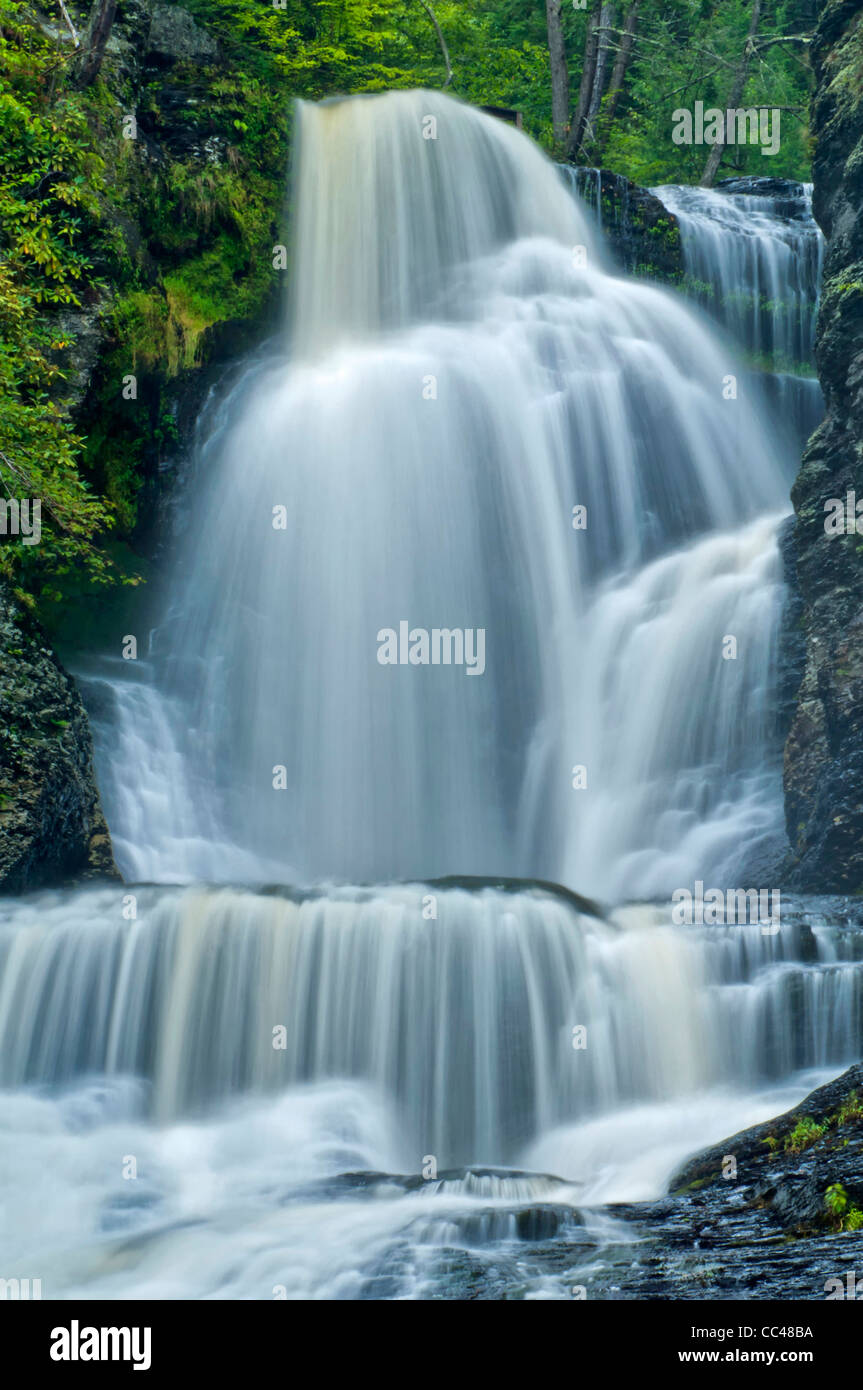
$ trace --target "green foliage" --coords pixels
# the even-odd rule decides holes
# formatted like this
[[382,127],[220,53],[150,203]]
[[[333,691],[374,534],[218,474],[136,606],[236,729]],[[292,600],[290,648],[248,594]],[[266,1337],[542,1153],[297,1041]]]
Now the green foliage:
[[828,1211],[835,1220],[842,1217],[846,1209],[848,1200],[846,1191],[841,1183],[834,1183],[827,1188],[825,1194],[825,1205]]
[[[751,13],[751,0],[725,0],[722,5],[706,4],[701,0],[650,0],[641,6],[634,56],[627,75],[625,94],[603,152],[603,163],[641,183],[699,182],[709,147],[675,145],[671,138],[673,110],[680,108],[692,109],[695,102],[725,110],[735,69],[743,50]],[[751,65],[741,104],[781,108],[781,144],[777,153],[765,158],[757,145],[733,146],[724,154],[719,177],[743,174],[806,178],[810,160],[807,120],[811,76],[804,44],[774,43],[762,46]],[[763,8],[758,33],[764,39],[806,34],[805,8],[796,3],[780,3]]]
[[[433,25],[420,0],[285,0],[283,9],[265,0],[187,0],[190,9],[219,35],[224,45],[251,49],[262,72],[269,66],[293,95],[311,99],[397,87],[444,85],[445,67]],[[725,0],[719,5],[699,0],[642,0],[632,55],[613,122],[598,124],[596,143],[586,156],[643,184],[699,181],[708,151],[706,146],[676,146],[671,139],[673,110],[700,102],[724,109],[749,26],[751,0]],[[521,111],[527,131],[549,149],[553,148],[549,67],[544,6],[531,0],[442,0],[433,6],[449,50],[453,70],[452,93],[476,104],[510,107]],[[742,103],[782,107],[781,146],[775,155],[765,159],[758,146],[736,146],[723,157],[722,174],[742,173],[805,177],[810,163],[806,118],[811,80],[805,44],[765,41],[805,34],[808,15],[805,5],[786,0],[764,9],[758,35],[764,41],[751,68]],[[590,7],[582,11],[564,4],[562,14],[570,77],[570,107],[576,103]],[[617,6],[617,25],[622,24],[626,5]]]
[[855,1205],[849,1205],[848,1195],[842,1183],[837,1182],[830,1185],[826,1190],[824,1197],[824,1202],[826,1209],[832,1220],[836,1230],[851,1233],[863,1229],[863,1211]]
[[51,99],[49,78],[56,55],[19,0],[0,0],[0,137],[4,152],[0,194],[0,482],[5,497],[41,501],[42,543],[28,548],[10,536],[0,551],[0,574],[20,587],[22,596],[51,591],[52,583],[76,564],[83,565],[94,580],[106,579],[108,567],[94,537],[111,522],[111,507],[91,495],[79,470],[82,443],[60,407],[62,379],[55,356],[66,345],[51,309],[79,305],[93,267],[80,243],[94,215],[101,178],[101,161],[94,151],[80,102],[73,94]]
[[843,1224],[843,1229],[848,1232],[854,1232],[863,1229],[863,1210],[853,1205],[845,1217]]
[[818,1123],[808,1117],[803,1117],[796,1125],[794,1129],[785,1141],[785,1149],[793,1153],[799,1153],[814,1143],[824,1135],[827,1126]]
[[[308,100],[418,86],[443,87],[447,73],[435,30],[425,7],[417,0],[287,0],[283,9],[261,0],[188,0],[188,8],[218,36],[229,52],[243,50],[243,64],[261,75],[268,72],[285,93]],[[527,129],[545,145],[551,146],[551,112],[544,11],[529,0],[469,1],[441,0],[433,6],[450,52],[453,70],[452,94],[477,104],[521,109]],[[247,120],[244,108],[237,119]]]
[[833,1118],[833,1122],[838,1126],[863,1120],[863,1102],[854,1089],[846,1099],[841,1107]]

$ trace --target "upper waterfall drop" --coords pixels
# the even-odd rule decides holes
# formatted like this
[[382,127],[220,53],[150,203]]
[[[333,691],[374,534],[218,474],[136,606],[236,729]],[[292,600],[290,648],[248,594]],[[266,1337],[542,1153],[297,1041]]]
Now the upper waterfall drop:
[[550,179],[537,180],[537,149],[518,131],[453,98],[431,91],[411,90],[296,105],[293,242],[295,254],[291,307],[294,350],[301,356],[319,352],[346,338],[361,338],[428,319],[430,311],[450,318],[457,309],[458,271],[514,242],[530,236],[547,236],[564,245],[595,248],[580,210]]
[[[775,753],[760,742],[773,706],[771,648],[781,606],[773,525],[764,528],[765,566],[714,540],[787,505],[783,462],[746,392],[726,389],[736,364],[679,299],[655,286],[610,275],[554,165],[521,133],[440,93],[400,92],[299,108],[290,354],[251,368],[222,407],[193,491],[194,521],[175,566],[172,603],[155,626],[150,657],[135,684],[110,678],[96,719],[104,800],[123,871],[136,879],[337,880],[356,882],[474,873],[553,878],[592,893],[637,896],[646,863],[651,891],[668,891],[686,876],[728,869],[728,823],[772,834],[780,817]],[[455,665],[380,664],[380,633],[407,630],[484,633],[484,672],[474,680]],[[680,583],[703,585],[713,644],[690,622],[700,600],[670,602],[679,580],[639,583],[644,566],[678,555]],[[718,739],[744,712],[754,736],[733,738],[760,775],[727,778]],[[693,710],[712,710],[678,747],[664,727],[685,678]],[[596,620],[610,587],[630,613],[620,632],[627,650],[610,649]],[[616,724],[638,732],[639,760],[628,766],[611,749]],[[720,640],[733,629],[747,659],[723,663]],[[587,791],[572,791],[573,764],[595,769]],[[573,508],[586,508],[587,529],[573,528]],[[675,823],[686,828],[686,846],[670,844]],[[609,726],[602,747],[591,731]],[[651,699],[642,699],[647,661]]]

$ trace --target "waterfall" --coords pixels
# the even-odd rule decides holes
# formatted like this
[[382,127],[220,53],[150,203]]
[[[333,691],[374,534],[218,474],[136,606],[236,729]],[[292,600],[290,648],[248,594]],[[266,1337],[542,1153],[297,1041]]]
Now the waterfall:
[[162,1124],[203,1113],[232,1097],[348,1077],[372,1086],[396,1108],[404,1167],[416,1171],[424,1154],[434,1155],[440,1168],[469,1163],[516,1163],[526,1147],[557,1126],[654,1100],[683,1099],[723,1083],[764,1084],[808,1067],[837,1066],[852,1056],[861,1034],[863,976],[856,961],[838,959],[829,937],[821,944],[793,918],[773,937],[752,926],[673,930],[668,909],[625,909],[610,923],[579,914],[570,903],[541,891],[466,890],[417,884],[368,890],[342,889],[295,899],[232,889],[139,889],[135,921],[123,921],[116,890],[90,890],[73,904],[36,899],[0,917],[0,1086],[64,1085],[89,1076],[142,1078],[149,1085],[148,1111]]
[[[631,576],[601,585],[583,628],[583,656],[577,689],[582,713],[575,763],[589,764],[588,811],[579,821],[570,843],[564,879],[618,899],[633,895],[635,884],[643,897],[667,895],[670,885],[688,883],[693,865],[708,862],[716,882],[733,883],[746,872],[741,847],[776,846],[782,838],[782,809],[777,780],[781,746],[777,728],[773,684],[776,665],[777,616],[781,612],[784,588],[776,534],[777,516],[767,516],[732,534],[723,533],[657,559]],[[737,633],[740,639],[735,660],[722,659],[723,641]],[[705,673],[694,694],[692,672]],[[595,866],[605,863],[607,869],[598,877]],[[632,717],[635,691],[639,718]]]
[[558,165],[558,171],[564,183],[586,208],[594,214],[596,225],[601,233],[603,226],[602,190],[602,171],[598,168],[563,163]]
[[699,299],[751,352],[775,358],[779,364],[811,364],[819,291],[825,243],[811,210],[811,185],[788,185],[782,194],[731,191],[739,184],[758,187],[762,180],[741,180],[731,182],[727,191],[667,185],[652,190],[680,222],[685,265]]
[[812,185],[770,179],[746,178],[725,181],[715,190],[667,184],[651,190],[679,220],[688,292],[728,331],[761,369],[767,402],[775,419],[784,422],[791,438],[800,448],[823,417],[824,404],[813,361],[815,326],[824,256],[824,239],[812,213]]
[[[756,746],[771,717],[770,652],[781,603],[772,527],[760,526],[739,549],[731,536],[786,507],[788,467],[745,390],[728,392],[729,356],[676,296],[608,273],[589,224],[551,163],[518,131],[438,93],[406,92],[298,108],[294,282],[287,357],[279,354],[240,380],[204,452],[169,607],[157,619],[149,653],[129,680],[103,671],[95,711],[103,795],[121,863],[131,877],[363,882],[452,873],[503,873],[567,881],[584,891],[620,895],[669,890],[686,877],[727,871],[729,827],[780,824],[775,755],[767,805],[752,810],[753,788],[770,750]],[[378,635],[405,622],[409,631],[483,631],[486,669],[474,679],[449,665],[379,664]],[[681,701],[717,709],[717,722],[676,746],[665,725]],[[640,753],[626,765],[603,741],[619,728]],[[751,776],[722,778],[744,746]],[[736,666],[721,655],[727,633],[740,644]],[[701,830],[670,847],[675,821]],[[587,790],[573,791],[571,768],[587,767]],[[698,609],[710,614],[709,628],[690,623]],[[754,535],[765,559],[747,558]],[[608,646],[611,626],[627,646]]]
[[522,133],[438,92],[397,92],[297,108],[290,309],[282,332],[217,395],[178,506],[183,519],[164,587],[134,621],[138,658],[91,657],[82,671],[105,810],[125,882],[0,900],[0,1167],[5,1193],[2,1278],[43,1276],[45,1298],[570,1297],[607,1246],[641,1237],[595,1204],[657,1197],[683,1156],[783,1111],[858,1053],[863,1029],[861,933],[799,904],[783,905],[781,928],[674,925],[669,895],[701,878],[711,887],[767,886],[784,849],[776,646],[785,593],[777,537],[795,464],[749,375],[683,296],[617,274],[602,250],[596,216]]

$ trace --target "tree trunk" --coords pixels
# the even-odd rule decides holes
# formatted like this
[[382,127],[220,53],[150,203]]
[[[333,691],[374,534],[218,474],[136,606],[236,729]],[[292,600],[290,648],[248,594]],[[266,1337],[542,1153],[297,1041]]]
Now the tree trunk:
[[594,83],[598,52],[598,30],[602,6],[596,3],[588,21],[581,80],[577,107],[571,123],[566,153],[568,158],[574,158],[581,146]]
[[602,124],[603,128],[602,141],[604,142],[613,121],[619,97],[622,90],[628,66],[633,50],[640,0],[633,0],[627,12],[624,27],[624,31],[613,67]]
[[[726,109],[738,109],[748,76],[751,59],[753,42],[756,35],[761,13],[761,0],[753,0],[749,31],[726,104]],[[701,187],[712,188],[724,151],[724,141],[718,141],[711,148],[701,180]]]
[[590,139],[594,138],[597,117],[599,113],[604,90],[610,47],[610,36],[607,31],[615,23],[615,11],[612,3],[604,3],[601,8],[596,65],[587,117],[589,128],[587,135]]
[[94,0],[84,43],[83,56],[79,64],[75,78],[75,85],[82,88],[91,84],[98,75],[102,64],[105,49],[115,19],[117,0]]
[[446,69],[446,79],[444,85],[446,89],[453,81],[453,73],[448,48],[440,25],[432,5],[425,0],[420,0],[430,19],[436,32]]
[[546,0],[546,11],[551,84],[553,130],[556,143],[563,143],[566,137],[569,108],[569,78],[561,17],[561,0]]

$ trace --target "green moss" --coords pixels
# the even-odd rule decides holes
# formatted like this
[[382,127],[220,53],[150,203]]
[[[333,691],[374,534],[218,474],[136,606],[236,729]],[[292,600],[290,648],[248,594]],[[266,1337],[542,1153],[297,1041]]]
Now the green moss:
[[[117,155],[104,197],[105,220],[98,251],[116,290],[107,318],[108,343],[100,363],[86,415],[85,465],[91,482],[113,505],[120,537],[132,538],[140,520],[139,506],[147,480],[154,479],[178,442],[174,410],[178,378],[210,362],[228,340],[212,333],[219,325],[231,323],[230,351],[238,351],[261,334],[282,279],[273,266],[273,245],[284,240],[275,221],[283,206],[287,146],[289,93],[281,86],[244,72],[215,68],[189,73],[175,66],[170,84],[192,83],[188,111],[179,113],[181,125],[188,118],[191,141],[214,142],[211,155],[164,159],[156,168],[141,161],[138,143],[120,138],[122,104],[101,89],[92,115],[107,139],[112,138]],[[161,76],[140,96],[139,124],[149,120],[159,133],[166,123],[160,109]],[[130,376],[136,378],[127,399],[123,389]],[[176,134],[177,111],[170,132]]]
[[703,1187],[719,1178],[722,1175],[718,1172],[695,1180],[674,1190],[673,1195],[680,1196],[697,1191]]
[[853,114],[863,99],[863,33],[859,14],[853,16],[845,33],[840,41],[833,46],[829,62],[833,70],[828,91],[838,113],[845,116]]
[[[256,318],[262,315],[268,300],[276,288],[278,273],[272,269],[272,240],[251,250],[246,242],[223,233],[204,253],[165,276],[164,283],[170,317],[178,329],[178,343],[182,343],[182,365],[188,366],[196,363],[199,338],[207,329],[227,320]],[[169,370],[176,369],[173,363],[169,363]]]
[[[150,290],[132,290],[118,300],[114,308],[112,318],[112,335],[121,350],[116,354],[117,364],[133,372],[138,368],[155,369],[164,362],[168,332],[169,307],[164,294],[158,287]],[[120,378],[127,373],[121,371]]]

